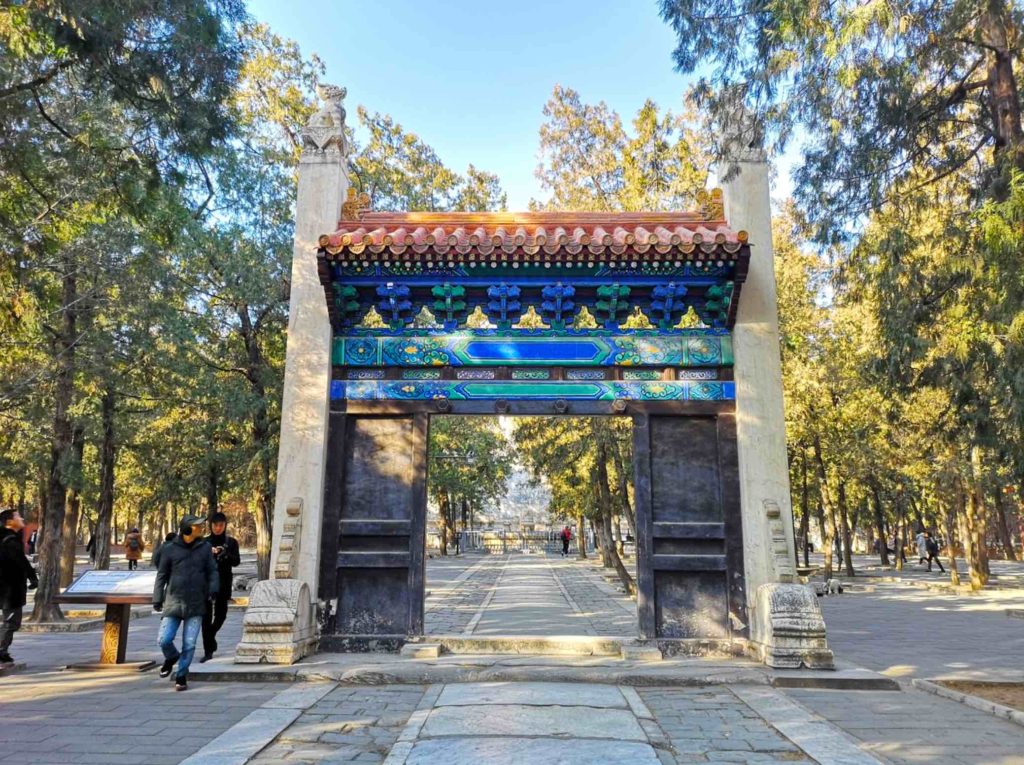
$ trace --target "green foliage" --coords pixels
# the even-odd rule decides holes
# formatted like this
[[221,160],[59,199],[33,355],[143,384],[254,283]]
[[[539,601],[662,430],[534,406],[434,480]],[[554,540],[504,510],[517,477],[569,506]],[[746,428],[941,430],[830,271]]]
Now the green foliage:
[[428,471],[431,497],[440,504],[447,502],[457,504],[463,499],[477,509],[503,495],[506,480],[512,469],[514,455],[509,441],[496,417],[443,416],[432,418],[431,422]]
[[629,504],[630,487],[624,495],[621,486],[632,487],[631,454],[631,423],[626,419],[606,417],[564,417],[560,418],[525,417],[514,420],[513,440],[523,460],[535,476],[546,480],[551,490],[550,513],[558,518],[595,517],[600,513],[596,486],[597,460],[604,453],[612,492],[619,507]]
[[[804,145],[804,160],[796,172],[797,197],[824,239],[835,239],[843,228],[887,200],[904,204],[918,189],[959,171],[978,175],[978,186],[1000,194],[1006,167],[1024,168],[1024,140],[1021,129],[1019,74],[1024,52],[1018,42],[1024,11],[1018,2],[955,0],[937,5],[929,0],[802,2],[747,0],[661,0],[661,14],[679,35],[674,59],[679,72],[700,74],[693,95],[719,128],[718,137],[732,140],[720,127],[735,122],[738,101],[752,109],[757,119],[740,138],[746,144],[758,141],[763,131],[778,149],[797,131]],[[902,183],[914,175],[915,184]]]
[[552,194],[548,202],[531,202],[531,207],[560,210],[591,211],[613,210],[630,211],[687,209],[692,207],[697,192],[705,187],[710,161],[698,135],[683,118],[668,112],[660,114],[657,106],[647,99],[632,123],[632,134],[626,132],[619,115],[602,102],[595,106],[583,102],[578,92],[557,85],[543,110],[546,121],[540,128],[540,165],[536,174],[543,188]]
[[417,135],[407,131],[389,116],[370,112],[361,105],[357,111],[359,123],[369,135],[368,143],[359,149],[352,161],[352,166],[360,188],[369,195],[373,210],[430,211],[462,210],[473,211],[504,210],[507,199],[497,176],[470,165],[464,178],[445,166],[434,150]]

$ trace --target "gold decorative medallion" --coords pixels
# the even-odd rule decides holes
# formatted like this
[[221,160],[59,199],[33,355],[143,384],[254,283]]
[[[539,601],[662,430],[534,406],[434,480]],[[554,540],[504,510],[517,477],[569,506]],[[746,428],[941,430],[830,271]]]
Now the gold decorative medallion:
[[572,326],[573,330],[597,329],[598,325],[596,320],[586,306],[582,306],[573,321]]
[[653,329],[657,328],[651,322],[648,317],[644,314],[639,306],[635,306],[632,313],[620,327],[620,329]]
[[479,304],[467,318],[466,322],[466,326],[471,329],[484,329],[493,328],[493,326]]
[[413,319],[412,324],[414,328],[432,329],[438,327],[439,325],[435,317],[425,304]]
[[529,330],[538,329],[545,329],[550,328],[550,325],[545,324],[542,317],[536,313],[534,306],[528,306],[527,312],[520,317],[519,323],[512,327],[516,329],[525,329]]
[[369,311],[365,316],[360,324],[356,326],[361,328],[374,329],[384,329],[388,326],[378,312],[377,312],[375,307],[371,307]]
[[691,305],[686,313],[681,318],[679,322],[672,328],[679,329],[702,328],[706,326],[702,321],[694,309],[695,308]]

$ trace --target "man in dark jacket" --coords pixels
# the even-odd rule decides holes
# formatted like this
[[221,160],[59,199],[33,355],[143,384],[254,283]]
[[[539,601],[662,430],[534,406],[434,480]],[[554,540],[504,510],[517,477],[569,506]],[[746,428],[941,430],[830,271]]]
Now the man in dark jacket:
[[[161,547],[153,599],[154,610],[163,613],[158,640],[165,659],[160,671],[161,678],[169,676],[176,661],[178,665],[175,683],[177,691],[187,690],[187,677],[204,616],[209,606],[209,601],[218,594],[219,578],[211,547],[201,536],[205,520],[198,516],[187,515],[181,520],[179,537]],[[183,624],[181,652],[176,649],[174,642],[178,629]]]
[[204,618],[202,631],[204,648],[204,656],[199,660],[201,664],[211,659],[218,648],[216,635],[226,619],[228,606],[233,590],[233,576],[232,569],[240,564],[240,554],[238,541],[226,534],[227,516],[221,512],[215,512],[209,519],[211,533],[205,540],[210,543],[217,566],[219,577],[219,593]]
[[11,509],[0,511],[0,618],[0,663],[12,663],[14,658],[8,653],[15,633],[20,629],[22,622],[22,610],[27,600],[27,589],[35,589],[38,585],[36,574],[25,554],[22,536],[24,521],[18,511]]
[[151,564],[154,569],[158,569],[162,550],[178,536],[175,532],[170,532],[165,537],[163,541],[156,547],[151,556]]

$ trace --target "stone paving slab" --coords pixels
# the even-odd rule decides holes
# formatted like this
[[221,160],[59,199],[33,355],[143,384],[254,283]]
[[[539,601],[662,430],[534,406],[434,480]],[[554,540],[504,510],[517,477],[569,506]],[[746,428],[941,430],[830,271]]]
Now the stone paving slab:
[[492,704],[472,707],[439,707],[430,712],[420,734],[427,737],[490,735],[501,736],[539,736],[584,739],[608,739],[632,741],[646,741],[646,735],[630,710],[597,708],[586,706],[550,706],[540,707],[518,704]]
[[496,704],[515,704],[541,706],[564,706],[575,705],[599,708],[627,708],[627,701],[616,686],[582,685],[573,683],[523,682],[519,683],[477,683],[455,684],[445,686],[438,699],[437,706],[470,706]]
[[472,765],[510,763],[529,763],[533,765],[621,765],[628,763],[635,765],[662,765],[655,751],[649,744],[609,741],[573,741],[519,738],[474,738],[470,739],[434,739],[415,743],[405,761],[405,765]]
[[5,678],[0,683],[0,763],[7,765],[84,765],[95,762],[104,765],[175,765],[245,718],[281,690],[280,684],[230,683],[214,686],[191,686],[186,693],[176,693],[172,683],[152,673],[124,676],[39,671]]
[[786,694],[857,739],[865,749],[895,765],[1024,765],[1024,728],[953,701],[912,689],[898,693],[865,691],[854,693],[830,690],[787,690]]

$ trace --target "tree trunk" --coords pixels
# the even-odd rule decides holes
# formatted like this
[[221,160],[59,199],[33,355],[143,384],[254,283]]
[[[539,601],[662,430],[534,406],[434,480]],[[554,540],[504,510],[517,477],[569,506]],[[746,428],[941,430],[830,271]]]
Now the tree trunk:
[[74,570],[81,502],[81,469],[84,447],[84,429],[80,426],[76,426],[73,431],[74,477],[63,527],[63,540],[61,552],[61,568],[60,585],[62,589],[70,585],[74,577]]
[[441,556],[448,556],[448,507],[450,503],[450,499],[445,491],[439,503],[438,521],[439,543],[439,552]]
[[626,519],[630,535],[636,545],[637,535],[635,512],[629,497],[628,480],[625,468],[625,461],[621,453],[621,444],[617,439],[613,444],[612,451],[614,463],[618,480],[618,491],[623,514]]
[[[801,542],[803,549],[804,566],[809,568],[809,549],[808,540],[810,524],[809,489],[808,485],[807,450],[803,447],[801,460],[802,472],[801,520],[800,528]],[[799,556],[799,550],[797,554]]]
[[994,512],[996,523],[996,529],[1004,555],[1007,560],[1017,561],[1018,557],[1015,551],[1007,517],[1006,508],[1004,503],[1003,494],[999,492],[995,499]]
[[620,558],[624,556],[624,544],[621,532],[621,517],[613,515],[611,521],[611,528],[616,551]]
[[967,546],[969,572],[972,589],[979,590],[987,584],[989,576],[988,558],[986,544],[986,525],[983,486],[983,472],[981,456],[981,448],[977,445],[972,445],[970,454],[971,464],[970,487],[965,516],[965,542]]
[[207,517],[218,511],[219,507],[219,466],[215,458],[210,460],[207,472],[206,500],[207,510]]
[[586,528],[584,516],[580,513],[577,517],[577,557],[582,560],[587,559],[586,544]]
[[1017,52],[1012,48],[1011,16],[1003,0],[989,0],[981,5],[985,8],[980,15],[979,26],[980,36],[988,51],[988,87],[989,107],[992,120],[996,157],[1005,157],[1015,167],[1024,171],[1024,135],[1019,92],[1014,73],[1014,63]]
[[101,402],[102,439],[100,449],[100,491],[97,512],[97,525],[95,534],[96,558],[95,568],[101,570],[109,569],[110,564],[111,526],[113,519],[114,495],[114,483],[116,460],[116,445],[114,421],[115,409],[115,395],[113,390],[109,388],[104,392]]
[[840,481],[838,491],[838,502],[840,513],[841,529],[843,548],[843,561],[846,575],[851,577],[855,576],[855,572],[852,560],[852,537],[847,504],[845,482]]
[[53,391],[54,411],[53,430],[43,527],[43,533],[38,536],[38,586],[31,620],[38,622],[63,622],[65,618],[59,606],[54,600],[60,590],[61,545],[67,495],[67,474],[74,457],[71,411],[74,395],[74,378],[76,370],[77,314],[78,295],[75,263],[66,253],[63,259],[61,318],[61,328],[55,346],[56,374]]
[[608,551],[608,556],[619,577],[627,593],[631,595],[636,595],[636,585],[633,578],[625,567],[613,542],[612,513],[611,494],[607,469],[607,452],[604,443],[600,443],[598,448],[597,469],[597,479],[599,499],[605,541]]
[[816,468],[819,484],[819,490],[821,502],[827,520],[823,525],[823,531],[824,577],[826,582],[833,577],[833,564],[834,530],[836,526],[836,512],[830,496],[825,469],[821,452],[820,437],[814,436],[814,452]]
[[946,506],[944,515],[948,560],[951,585],[959,586],[961,582],[957,563],[955,531],[955,521],[956,513],[950,506]]
[[240,307],[237,311],[240,332],[245,346],[247,359],[245,375],[255,399],[255,407],[252,413],[250,426],[251,446],[257,457],[257,472],[253,485],[257,506],[255,515],[257,543],[257,575],[260,580],[269,578],[272,543],[273,500],[275,491],[272,460],[271,427],[268,411],[266,389],[264,381],[267,370],[258,342],[257,331],[250,318],[247,307]]
[[874,514],[874,519],[878,536],[879,552],[881,565],[886,566],[890,564],[887,547],[888,545],[885,527],[885,521],[878,483],[872,480],[871,486]]

